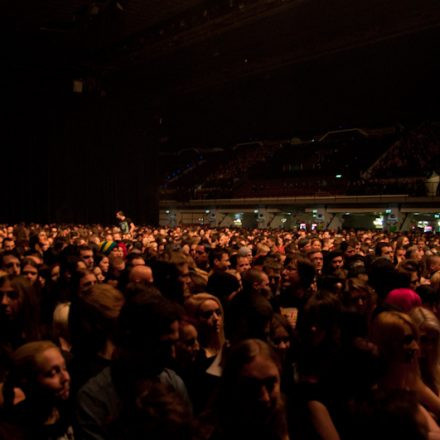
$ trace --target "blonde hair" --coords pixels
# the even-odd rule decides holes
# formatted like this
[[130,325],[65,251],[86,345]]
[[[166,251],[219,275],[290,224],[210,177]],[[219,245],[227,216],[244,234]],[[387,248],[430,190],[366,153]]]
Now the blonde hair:
[[98,311],[105,319],[117,319],[121,309],[125,301],[124,297],[120,291],[108,284],[94,284],[88,293],[82,297],[83,301]]
[[440,349],[440,324],[434,313],[427,309],[422,307],[417,307],[410,311],[411,318],[417,327],[420,333],[425,329],[436,333],[436,341],[433,345],[433,347],[426,358],[420,360],[421,362],[421,367],[422,377],[425,383],[437,394],[440,390],[440,367],[439,363]]
[[417,328],[409,316],[403,313],[395,311],[384,311],[374,318],[371,325],[370,333],[372,341],[376,344],[381,357],[386,363],[386,370],[381,381],[384,388],[409,389],[415,390],[420,382],[420,372],[418,362],[413,361],[409,363],[402,362],[401,355],[403,347],[405,335],[405,330],[409,328],[418,342],[418,333]]
[[[43,341],[38,341],[26,343],[13,352],[11,356],[11,359],[13,367],[10,374],[9,381],[18,386],[25,388],[28,383],[32,383],[36,378],[38,363],[38,356],[50,349],[59,349],[53,342],[45,340]],[[22,389],[24,390],[26,393],[26,389]]]
[[57,341],[61,345],[63,349],[67,348],[67,345],[70,345],[70,333],[69,329],[68,322],[70,307],[70,302],[65,302],[63,303],[59,303],[55,308],[53,314],[52,335],[53,339]]
[[223,324],[221,327],[217,340],[212,339],[207,341],[203,331],[199,331],[199,338],[202,346],[207,347],[205,346],[210,345],[217,349],[221,349],[224,344],[225,340],[224,331],[224,313],[222,305],[219,299],[215,296],[208,293],[199,293],[189,297],[184,304],[185,309],[189,316],[194,319],[197,324],[198,331],[200,327],[200,309],[203,303],[209,300],[215,301],[220,309],[222,314]]
[[399,349],[399,341],[401,341],[405,334],[405,326],[409,327],[417,339],[418,337],[418,332],[417,328],[409,316],[403,313],[395,311],[384,311],[375,317],[371,325],[370,332],[370,336],[373,342],[377,345],[380,354],[385,360],[393,361],[397,352]]

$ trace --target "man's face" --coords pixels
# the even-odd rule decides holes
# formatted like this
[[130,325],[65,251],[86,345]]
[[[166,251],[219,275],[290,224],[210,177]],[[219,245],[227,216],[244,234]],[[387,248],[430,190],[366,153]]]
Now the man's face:
[[4,251],[11,251],[15,248],[15,244],[14,240],[6,239],[3,242],[3,247]]
[[15,275],[20,275],[21,271],[21,265],[19,259],[13,255],[7,255],[3,257],[3,267],[8,274]]
[[393,248],[390,246],[385,246],[381,248],[381,256],[386,258],[390,260],[391,261],[393,261],[393,253],[394,255]]
[[87,267],[87,269],[92,270],[94,265],[93,252],[92,250],[81,250],[80,253],[80,258],[83,260]]
[[331,265],[334,270],[338,270],[338,269],[342,268],[343,264],[343,257],[341,256],[337,256],[331,260]]
[[216,265],[218,270],[225,271],[230,267],[230,263],[229,256],[227,253],[223,253],[220,260],[214,260],[218,262],[217,263]]
[[314,266],[317,271],[321,271],[323,267],[323,254],[320,252],[316,252],[312,254],[311,253],[310,259]]
[[195,250],[194,259],[197,265],[203,264],[201,265],[203,265],[207,263],[208,259],[208,255],[205,249],[205,246],[201,245],[198,245]]

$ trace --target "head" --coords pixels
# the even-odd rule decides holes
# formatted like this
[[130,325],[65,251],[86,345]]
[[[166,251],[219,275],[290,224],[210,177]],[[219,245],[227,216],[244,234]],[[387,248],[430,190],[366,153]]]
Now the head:
[[437,369],[438,360],[440,353],[440,324],[434,313],[427,309],[422,307],[415,307],[409,314],[410,318],[417,328],[419,335],[420,355],[422,360],[423,360],[429,365],[435,366]]
[[1,269],[8,273],[8,274],[15,275],[20,275],[21,271],[21,264],[19,259],[14,253],[10,252],[6,252],[2,254],[1,259]]
[[84,245],[79,247],[79,256],[81,259],[85,264],[88,270],[92,270],[94,265],[94,260],[93,249],[88,246]]
[[221,420],[228,428],[240,430],[245,426],[245,431],[256,430],[262,435],[264,431],[269,430],[273,434],[285,429],[285,422],[283,416],[283,404],[280,386],[281,367],[278,357],[269,344],[257,339],[247,339],[231,347],[224,364],[220,394],[220,414]]
[[33,259],[29,258],[25,258],[23,261],[22,266],[22,274],[32,285],[38,280],[39,274],[39,268],[38,266]]
[[372,322],[370,332],[371,339],[377,346],[379,355],[389,364],[409,364],[416,365],[419,351],[418,336],[417,328],[409,316],[403,313],[394,311],[385,311],[376,316]]
[[214,344],[219,348],[224,344],[224,314],[222,305],[220,301],[216,296],[206,293],[200,293],[190,296],[185,302],[185,309],[190,317],[195,320],[200,340],[202,346]]
[[27,399],[35,400],[39,405],[54,404],[59,401],[67,400],[69,396],[70,386],[70,377],[66,367],[65,361],[59,349],[51,341],[39,341],[37,342],[31,342],[23,345],[12,354],[12,381],[14,385],[20,387],[26,395]]
[[198,334],[195,323],[191,322],[192,321],[187,319],[183,319],[179,321],[179,339],[176,344],[176,362],[183,367],[187,367],[195,362],[198,353],[200,349],[200,346],[198,340]]
[[278,354],[281,360],[283,361],[287,358],[289,350],[291,349],[291,340],[292,342],[291,328],[286,318],[278,314],[274,314],[271,322],[270,333],[270,340],[275,350]]
[[168,364],[175,353],[175,345],[179,338],[179,326],[180,312],[178,307],[172,302],[159,295],[153,295],[149,292],[140,292],[127,300],[121,310],[119,317],[119,336],[117,345],[118,353],[118,360],[133,370],[134,374],[143,377],[159,374]]
[[226,250],[218,248],[214,248],[216,249],[211,250],[209,257],[210,265],[211,269],[218,271],[226,271],[230,266],[229,254]]

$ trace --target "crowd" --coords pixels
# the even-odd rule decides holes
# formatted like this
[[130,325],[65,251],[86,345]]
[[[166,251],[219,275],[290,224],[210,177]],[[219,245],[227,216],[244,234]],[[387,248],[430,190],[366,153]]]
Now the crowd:
[[262,439],[267,440],[421,439],[440,439],[440,236],[433,234],[360,231],[332,231],[216,229],[201,226],[168,228],[137,226],[121,212],[117,213],[118,226],[46,225],[0,225],[0,439],[70,440],[75,439]]

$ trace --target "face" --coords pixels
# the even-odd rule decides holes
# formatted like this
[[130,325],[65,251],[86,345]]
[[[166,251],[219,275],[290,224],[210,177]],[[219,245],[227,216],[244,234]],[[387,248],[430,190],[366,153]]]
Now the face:
[[87,292],[91,287],[97,283],[97,278],[95,274],[94,273],[91,273],[87,274],[81,278],[79,284],[79,288],[81,292]]
[[331,262],[331,265],[334,270],[338,270],[338,269],[342,268],[343,264],[343,260],[342,256],[338,256],[338,257],[333,258]]
[[98,283],[102,283],[105,279],[105,277],[102,272],[101,268],[98,266],[96,266],[93,270],[93,272],[95,275]]
[[405,249],[397,249],[395,254],[397,262],[400,263],[400,262],[405,260],[405,257],[406,253]]
[[281,325],[277,325],[272,331],[271,338],[272,343],[277,351],[281,358],[281,359],[285,359],[287,353],[290,348],[290,338],[288,332]]
[[321,271],[323,267],[323,254],[320,252],[316,252],[318,253],[315,253],[310,256],[310,259],[314,266],[317,271]]
[[80,257],[84,262],[89,270],[91,270],[92,269],[94,265],[93,252],[92,250],[81,250],[80,253]]
[[350,292],[350,301],[352,305],[356,310],[357,312],[361,314],[365,314],[367,311],[368,301],[368,297],[367,293],[361,290],[354,290]]
[[66,368],[65,360],[57,348],[49,348],[39,355],[36,360],[38,373],[37,378],[38,385],[53,397],[60,400],[68,400],[70,389],[70,376]]
[[179,340],[176,345],[178,356],[183,358],[191,362],[194,362],[200,347],[198,340],[198,334],[196,328],[190,324],[185,324],[180,330]]
[[297,268],[297,262],[293,260],[286,265],[282,273],[282,282],[283,286],[296,285],[300,280]]
[[109,266],[109,258],[107,257],[103,257],[101,261],[99,262],[99,266],[104,274],[106,274],[108,272]]
[[415,335],[412,330],[408,325],[404,324],[404,333],[400,342],[401,343],[400,348],[401,346],[400,355],[398,359],[399,360],[404,363],[412,363],[417,362],[417,357],[418,359],[420,349]]
[[20,262],[18,258],[12,255],[7,255],[3,257],[3,266],[5,270],[8,274],[15,275],[20,275],[21,271],[21,266]]
[[31,284],[34,284],[38,277],[38,271],[34,266],[30,265],[25,265],[22,271],[23,276],[24,276],[28,279]]
[[219,333],[223,326],[223,319],[222,312],[220,306],[216,301],[210,299],[203,302],[199,310],[199,318],[201,323],[203,327]]
[[410,285],[409,287],[413,290],[415,290],[420,284],[420,280],[419,276],[417,272],[411,272],[410,275]]
[[15,247],[15,242],[12,240],[4,240],[3,245],[3,249],[6,251],[12,251]]
[[177,320],[171,324],[168,332],[164,334],[160,337],[160,355],[164,363],[175,357],[175,346],[179,338],[179,324]]
[[114,258],[117,257],[122,258],[123,256],[123,251],[119,246],[115,246],[110,253],[110,256]]
[[420,345],[420,357],[429,360],[434,360],[438,353],[439,335],[435,330],[425,327],[420,328],[420,337],[419,341]]
[[311,244],[311,249],[314,250],[318,250],[320,251],[322,247],[321,242],[318,240],[313,240]]
[[260,276],[260,282],[256,285],[256,290],[260,293],[265,297],[270,299],[272,290],[271,292],[270,282],[269,278],[267,274],[261,271]]
[[393,248],[390,246],[384,246],[381,250],[381,256],[386,258],[390,260],[391,261],[393,261]]
[[240,396],[247,400],[250,404],[255,405],[255,410],[263,416],[272,410],[276,408],[278,402],[281,397],[280,384],[280,375],[277,367],[273,361],[258,354],[252,361],[243,367],[239,381],[240,392]]
[[14,320],[17,316],[19,312],[21,303],[19,292],[15,290],[9,281],[5,281],[0,288],[0,313],[3,318],[7,320]]
[[214,260],[217,261],[217,269],[220,270],[225,271],[230,267],[230,263],[229,256],[227,253],[223,253],[220,260]]
[[61,266],[57,265],[53,267],[51,271],[51,279],[53,282],[57,282],[59,280],[60,274],[60,267]]
[[245,272],[251,268],[250,261],[248,257],[237,257],[237,265],[236,269],[240,274],[244,272]]

